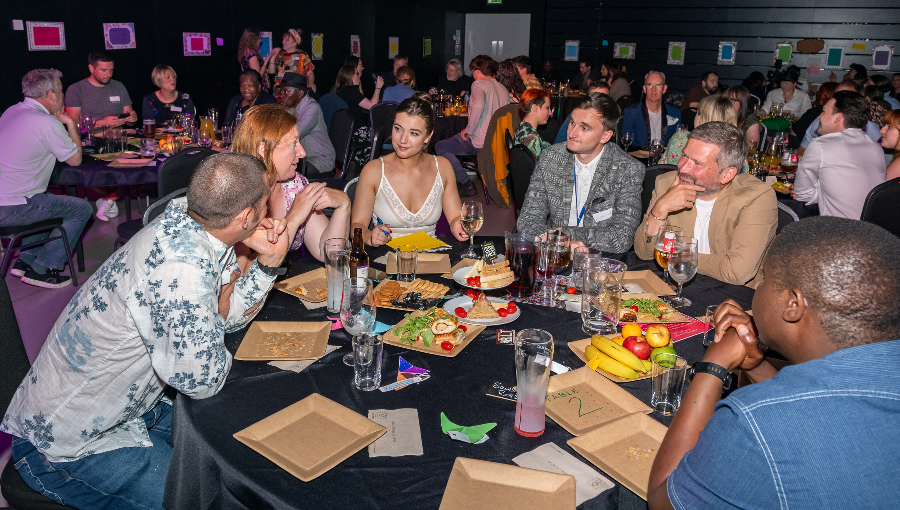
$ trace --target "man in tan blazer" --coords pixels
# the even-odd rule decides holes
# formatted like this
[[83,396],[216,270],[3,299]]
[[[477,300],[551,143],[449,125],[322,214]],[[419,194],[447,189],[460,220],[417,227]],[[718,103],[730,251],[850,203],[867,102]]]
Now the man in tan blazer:
[[775,235],[777,224],[777,201],[774,190],[763,182],[748,174],[740,174],[747,152],[747,145],[742,132],[732,125],[721,122],[710,122],[697,127],[691,134],[678,165],[678,171],[658,176],[648,209],[635,235],[634,247],[637,255],[646,261],[653,258],[657,232],[662,225],[676,225],[682,228],[684,235],[698,239],[699,261],[698,272],[728,283],[756,288],[762,280],[761,267],[764,253]]

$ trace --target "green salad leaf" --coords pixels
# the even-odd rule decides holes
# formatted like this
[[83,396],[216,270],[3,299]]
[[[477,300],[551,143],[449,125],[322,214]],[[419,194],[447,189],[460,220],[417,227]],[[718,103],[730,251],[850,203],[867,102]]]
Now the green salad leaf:
[[639,311],[643,313],[648,313],[657,315],[664,311],[668,312],[666,304],[662,301],[645,298],[633,298],[622,301],[622,306],[628,308],[633,306],[637,306]]

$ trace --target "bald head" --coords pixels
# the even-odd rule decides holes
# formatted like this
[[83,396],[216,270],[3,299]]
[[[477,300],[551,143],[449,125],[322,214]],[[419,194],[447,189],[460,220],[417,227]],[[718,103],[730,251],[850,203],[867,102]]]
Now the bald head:
[[211,156],[203,160],[197,167],[189,185],[187,195],[188,213],[205,228],[215,230],[223,229],[248,207],[255,209],[262,200],[267,197],[270,191],[266,178],[266,166],[257,158],[243,153],[224,153]]

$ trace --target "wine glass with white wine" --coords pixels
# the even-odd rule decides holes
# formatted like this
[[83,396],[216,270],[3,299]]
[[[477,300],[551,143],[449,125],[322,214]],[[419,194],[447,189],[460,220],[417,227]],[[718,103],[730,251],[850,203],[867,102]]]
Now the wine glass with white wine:
[[484,219],[482,205],[481,203],[473,201],[467,201],[462,204],[461,219],[461,224],[464,231],[470,235],[470,246],[467,252],[463,254],[463,258],[477,259],[478,256],[474,248],[474,234],[482,228]]
[[[371,330],[376,320],[376,308],[370,294],[372,287],[368,278],[346,278],[343,283],[343,292],[340,315],[341,320],[344,330],[355,337]],[[352,341],[351,343],[351,352],[343,357],[344,363],[353,367]]]
[[675,307],[691,306],[692,302],[689,299],[682,296],[682,285],[693,278],[697,272],[699,259],[698,252],[698,242],[695,238],[684,236],[678,236],[676,240],[674,247],[669,256],[668,263],[668,272],[678,284],[678,294],[669,300],[669,304]]

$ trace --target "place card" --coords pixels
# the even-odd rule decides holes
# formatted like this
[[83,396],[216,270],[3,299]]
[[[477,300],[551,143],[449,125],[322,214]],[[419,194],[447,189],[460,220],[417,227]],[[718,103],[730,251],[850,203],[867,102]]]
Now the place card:
[[388,429],[386,433],[368,446],[369,457],[378,457],[382,456],[393,457],[413,455],[418,456],[423,455],[423,449],[419,418],[417,409],[411,408],[404,408],[393,410],[370,410],[368,414],[369,419]]
[[531,451],[520,455],[511,460],[521,467],[536,470],[574,476],[576,483],[576,506],[589,500],[614,487],[614,483],[587,464],[579,460],[554,443],[546,443]]
[[487,390],[486,395],[514,402],[517,402],[517,392],[514,385],[505,384],[495,380]]

